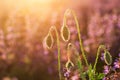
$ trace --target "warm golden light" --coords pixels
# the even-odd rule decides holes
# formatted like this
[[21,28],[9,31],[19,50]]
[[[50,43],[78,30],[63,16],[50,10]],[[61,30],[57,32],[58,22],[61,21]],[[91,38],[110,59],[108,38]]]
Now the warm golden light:
[[[51,9],[52,10],[51,6],[53,6],[53,3],[58,1],[56,0],[0,0],[0,10],[1,10],[0,14],[4,14],[4,12],[10,13],[16,11],[20,11],[18,10],[22,11],[20,10],[24,11],[25,14],[27,11],[27,15],[29,10],[30,13],[35,13],[41,15],[41,14],[45,14],[45,15],[49,13],[51,11],[52,13]],[[56,5],[55,7],[57,7]]]
[[5,8],[5,11],[7,8],[7,10],[21,7],[23,8],[30,7],[28,8],[33,7],[38,6],[35,8],[39,8],[43,6],[46,7],[47,7],[51,5],[51,3],[55,2],[55,0],[0,0],[0,9],[3,8],[1,9]]
[[[52,2],[53,0],[26,0],[26,1],[28,1],[28,2]],[[25,0],[24,0],[25,1]]]

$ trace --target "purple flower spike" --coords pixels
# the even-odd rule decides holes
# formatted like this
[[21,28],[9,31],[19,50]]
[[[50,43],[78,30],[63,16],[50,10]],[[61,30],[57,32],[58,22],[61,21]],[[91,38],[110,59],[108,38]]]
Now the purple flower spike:
[[104,66],[104,74],[108,74],[110,70],[109,71],[109,66]]
[[106,77],[105,77],[101,80],[106,80]]
[[114,67],[115,69],[120,68],[120,60],[118,59],[116,59],[114,63]]
[[118,55],[120,58],[120,53]]

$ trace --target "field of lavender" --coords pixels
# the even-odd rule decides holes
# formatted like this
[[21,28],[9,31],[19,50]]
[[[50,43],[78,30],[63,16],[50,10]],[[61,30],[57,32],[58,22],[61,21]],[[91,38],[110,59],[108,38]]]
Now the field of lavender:
[[120,80],[120,22],[120,0],[62,0],[48,0],[44,1],[40,0],[0,0],[0,80]]

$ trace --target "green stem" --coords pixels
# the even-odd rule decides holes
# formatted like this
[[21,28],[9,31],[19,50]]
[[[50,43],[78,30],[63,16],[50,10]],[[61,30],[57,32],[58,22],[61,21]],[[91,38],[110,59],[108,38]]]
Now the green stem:
[[75,21],[78,33],[79,42],[81,51],[84,59],[87,66],[89,66],[86,56],[84,50],[81,37],[79,25],[77,18],[74,12],[71,10],[73,16]]
[[58,69],[59,75],[59,79],[62,80],[61,71],[61,61],[60,56],[61,58],[60,51],[60,44],[58,32],[55,26],[52,26],[51,29],[52,31],[52,29],[55,30],[56,38],[57,38],[57,42],[58,54]]
[[71,51],[70,53],[70,48],[72,45],[73,44],[69,43],[67,49],[67,53],[68,61],[70,61],[71,53],[70,55]]
[[84,75],[83,72],[82,60],[81,62],[79,58],[78,61],[78,66],[80,74],[80,78],[81,76],[82,80],[86,80]]
[[[66,21],[66,15],[64,13],[63,24],[63,25],[67,25],[66,24],[67,19]],[[65,13],[66,13],[66,12],[65,11]]]
[[69,9],[67,9],[64,14],[63,21],[63,25],[66,25],[67,21],[66,15],[69,11]]
[[101,45],[98,47],[97,54],[94,66],[93,69],[95,73],[96,71],[96,67],[98,60],[101,48],[102,49],[103,48],[105,52],[105,46],[103,45]]

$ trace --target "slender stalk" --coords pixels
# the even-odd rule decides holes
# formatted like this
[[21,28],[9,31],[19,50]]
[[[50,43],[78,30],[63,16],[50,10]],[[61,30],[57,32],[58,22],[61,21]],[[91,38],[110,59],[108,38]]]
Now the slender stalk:
[[68,60],[66,64],[67,71],[68,69],[69,71],[70,67],[74,67],[74,65],[71,60],[70,57],[71,59],[71,48],[72,44],[70,43],[69,42],[67,49],[67,56]]
[[[66,21],[66,15],[64,13],[63,21],[63,25],[67,25],[66,24],[67,19]],[[65,11],[65,13],[66,13],[66,12]]]
[[78,56],[77,57],[77,62],[80,73],[80,75],[82,79],[83,80],[85,80],[85,77],[83,75],[83,68],[81,59],[78,57],[80,57],[79,52],[78,53],[75,47],[72,43],[69,43],[68,46],[68,52],[67,53],[69,62],[70,60],[70,56],[71,56],[69,51],[71,47],[74,51],[76,53],[74,55]]
[[74,12],[74,11],[71,10],[71,12],[74,18],[76,25],[78,33],[79,43],[82,54],[84,59],[87,66],[89,66],[86,56],[84,50],[81,37],[79,25],[77,18]]
[[66,15],[69,11],[69,9],[67,9],[64,14],[63,21],[63,25],[66,25],[67,21]]
[[70,61],[71,53],[70,55],[71,51],[70,53],[70,48],[72,45],[73,44],[69,43],[67,49],[67,53],[68,61]]
[[61,71],[61,61],[60,56],[61,58],[60,51],[60,44],[58,32],[55,26],[52,26],[50,30],[51,32],[51,30],[55,30],[56,38],[57,38],[57,42],[58,54],[58,69],[59,75],[59,79],[62,80]]
[[103,47],[104,51],[106,51],[105,48],[105,46],[103,45],[101,45],[98,47],[97,54],[94,66],[93,69],[95,73],[96,71],[96,67],[98,60],[100,52],[100,51]]

